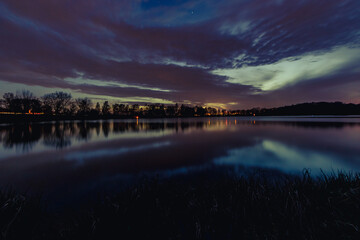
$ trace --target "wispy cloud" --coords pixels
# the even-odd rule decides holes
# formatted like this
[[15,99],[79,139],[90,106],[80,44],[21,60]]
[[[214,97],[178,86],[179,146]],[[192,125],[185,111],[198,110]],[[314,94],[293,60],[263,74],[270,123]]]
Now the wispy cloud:
[[[135,1],[99,0],[53,1],[35,0],[31,1],[5,0],[0,4],[0,94],[9,88],[3,85],[39,86],[44,91],[51,91],[58,88],[67,89],[75,94],[107,96],[114,98],[147,99],[151,102],[160,100],[164,102],[218,103],[231,108],[241,107],[264,106],[271,102],[278,104],[301,100],[331,99],[335,96],[344,101],[356,95],[355,90],[348,87],[358,81],[360,38],[360,2],[355,0],[327,0],[311,1],[273,0],[237,1],[233,0],[219,1],[192,0],[176,1]],[[305,84],[307,89],[319,89],[311,94],[295,93],[292,88],[304,88]],[[328,87],[336,83],[342,91],[341,97]],[[239,103],[234,106],[227,103]]]
[[[240,68],[218,69],[211,71],[215,74],[227,77],[227,82],[244,85],[249,85],[259,89],[259,93],[266,91],[271,91],[279,89],[289,85],[293,85],[300,82],[323,77],[331,76],[352,64],[353,63],[360,63],[360,48],[355,48],[341,47],[331,51],[325,52],[313,52],[295,57],[286,58],[274,63],[256,66],[244,66]],[[355,72],[360,72],[360,68],[352,70]]]

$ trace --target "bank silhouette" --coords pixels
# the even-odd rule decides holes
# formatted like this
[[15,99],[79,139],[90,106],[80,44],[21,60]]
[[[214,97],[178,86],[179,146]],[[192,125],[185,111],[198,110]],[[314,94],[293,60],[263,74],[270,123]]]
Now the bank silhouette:
[[83,98],[73,99],[70,93],[58,92],[47,94],[40,98],[36,97],[29,91],[25,91],[16,94],[12,93],[5,93],[0,101],[0,122],[46,121],[63,120],[68,120],[109,119],[140,118],[172,118],[177,117],[232,116],[282,116],[305,115],[360,115],[360,104],[346,104],[339,102],[326,103],[328,102],[306,103],[274,108],[255,108],[244,110],[236,110],[218,109],[210,107],[181,105],[147,104],[141,106],[138,104],[129,105],[131,104],[116,103],[110,104],[109,101],[104,101],[101,105],[98,101],[95,105],[89,98]]

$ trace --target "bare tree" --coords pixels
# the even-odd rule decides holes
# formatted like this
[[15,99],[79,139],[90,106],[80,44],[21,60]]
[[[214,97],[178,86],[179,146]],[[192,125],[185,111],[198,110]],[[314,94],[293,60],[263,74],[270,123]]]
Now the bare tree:
[[92,104],[91,100],[87,98],[80,98],[76,100],[77,105],[79,109],[78,113],[84,115],[88,114],[91,110]]
[[23,90],[22,92],[17,94],[17,99],[18,97],[21,107],[21,112],[28,112],[31,110],[33,110],[33,105],[36,105],[37,108],[37,103],[36,99],[31,92],[27,90]]
[[14,98],[15,100],[15,95],[12,93],[6,93],[3,95],[4,103],[5,101],[5,106],[8,111],[14,111],[15,113],[16,108]]
[[33,95],[30,91],[26,90],[21,91],[23,92],[18,92],[16,96],[12,93],[5,93],[3,96],[3,104],[5,108],[9,111],[21,113],[26,113],[30,111],[37,111],[37,112],[41,111],[40,106],[41,105],[40,100],[33,96]]
[[47,94],[43,96],[43,102],[45,106],[49,109],[51,108],[51,112],[55,113],[56,115],[60,115],[66,113],[69,108],[70,108],[69,104],[71,100],[71,94],[70,94],[63,92],[57,92],[53,93]]

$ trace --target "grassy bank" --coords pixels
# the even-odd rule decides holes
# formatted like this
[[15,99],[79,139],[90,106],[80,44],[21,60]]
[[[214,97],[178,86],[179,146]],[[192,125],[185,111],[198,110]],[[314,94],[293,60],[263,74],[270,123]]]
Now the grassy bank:
[[339,174],[312,179],[307,172],[301,177],[291,177],[285,176],[270,180],[266,177],[255,175],[248,177],[223,176],[215,178],[200,178],[185,180],[177,179],[162,181],[155,179],[143,181],[114,196],[102,198],[98,203],[80,210],[70,210],[56,213],[47,211],[45,205],[41,201],[11,192],[1,192],[0,197],[0,215],[1,239],[359,239],[360,213],[360,175]]

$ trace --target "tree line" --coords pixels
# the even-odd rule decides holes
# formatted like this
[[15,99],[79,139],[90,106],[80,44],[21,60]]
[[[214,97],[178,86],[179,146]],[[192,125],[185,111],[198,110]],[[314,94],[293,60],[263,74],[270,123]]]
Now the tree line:
[[82,116],[94,118],[111,118],[148,117],[174,117],[219,116],[274,116],[297,115],[360,115],[360,104],[347,104],[340,102],[320,102],[304,103],[281,107],[273,108],[254,108],[246,110],[232,110],[218,109],[210,107],[181,105],[148,104],[144,106],[119,103],[110,104],[109,101],[104,101],[101,105],[99,102],[93,103],[91,99],[87,98],[72,98],[71,93],[61,92],[57,92],[46,94],[39,98],[34,96],[30,91],[25,90],[16,94],[12,93],[5,93],[0,101],[0,112],[11,114],[41,114],[55,118],[58,117],[64,118]]
[[99,102],[93,103],[91,99],[87,98],[72,98],[71,94],[63,92],[57,92],[46,94],[40,98],[36,97],[29,91],[25,90],[16,94],[12,93],[5,93],[0,101],[0,111],[8,113],[29,114],[43,114],[49,116],[79,116],[102,117],[132,117],[136,116],[143,117],[187,117],[200,116],[221,115],[225,113],[225,111],[209,107],[180,105],[148,104],[144,106],[137,104],[132,105],[119,103],[110,104],[109,101],[104,101],[101,105]]

